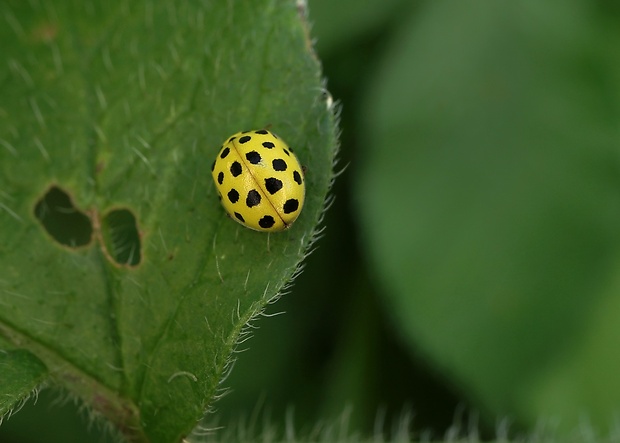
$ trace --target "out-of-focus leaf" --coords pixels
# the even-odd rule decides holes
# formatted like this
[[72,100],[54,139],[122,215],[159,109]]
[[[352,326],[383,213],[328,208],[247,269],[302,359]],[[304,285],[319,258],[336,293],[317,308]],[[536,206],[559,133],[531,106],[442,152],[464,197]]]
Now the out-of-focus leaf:
[[421,348],[487,410],[500,416],[506,412],[527,423],[552,416],[561,418],[561,426],[572,429],[583,412],[600,428],[607,428],[620,398],[617,345],[620,341],[620,282],[617,277],[620,247],[620,162],[618,154],[619,86],[618,27],[591,2],[576,0],[565,2],[473,2],[430,2],[404,25],[385,58],[364,108],[363,140],[367,141],[357,184],[357,205],[370,256],[385,290],[385,298],[411,348]]
[[381,29],[385,22],[400,9],[405,9],[411,4],[406,0],[366,0],[363,4],[355,0],[310,0],[309,3],[314,33],[317,37],[317,46],[320,54],[327,54],[335,49],[344,47],[357,39],[364,39]]

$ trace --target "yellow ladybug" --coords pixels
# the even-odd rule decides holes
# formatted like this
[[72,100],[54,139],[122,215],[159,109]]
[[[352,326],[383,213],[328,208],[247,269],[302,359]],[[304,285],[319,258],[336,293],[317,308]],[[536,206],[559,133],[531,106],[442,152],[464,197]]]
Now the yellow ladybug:
[[228,138],[222,147],[212,166],[212,174],[222,205],[231,218],[251,229],[268,232],[282,231],[290,227],[300,214],[304,203],[305,193],[305,184],[302,169],[296,156],[283,140],[270,131],[263,129],[237,133]]

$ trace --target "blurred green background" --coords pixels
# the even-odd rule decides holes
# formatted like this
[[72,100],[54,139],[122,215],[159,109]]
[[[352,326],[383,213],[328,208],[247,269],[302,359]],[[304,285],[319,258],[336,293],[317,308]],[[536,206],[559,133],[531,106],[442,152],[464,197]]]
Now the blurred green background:
[[[287,416],[301,435],[321,421],[332,422],[346,416],[349,429],[368,435],[383,431],[387,436],[404,415],[411,415],[413,436],[441,436],[473,421],[483,437],[495,436],[497,424],[508,420],[514,433],[545,429],[571,436],[588,422],[588,430],[599,436],[619,436],[620,376],[620,149],[620,6],[613,0],[429,0],[425,1],[385,0],[309,0],[309,19],[330,92],[341,108],[341,151],[339,168],[344,170],[332,189],[336,199],[324,218],[327,229],[291,292],[270,308],[268,314],[287,312],[258,322],[254,338],[247,343],[225,385],[232,391],[217,403],[208,424],[232,427],[241,423],[257,435],[265,424],[284,430]],[[38,442],[31,432],[36,420],[38,436],[44,428],[47,441],[107,441],[71,404],[53,405],[63,395],[47,391],[0,427],[0,442]]]

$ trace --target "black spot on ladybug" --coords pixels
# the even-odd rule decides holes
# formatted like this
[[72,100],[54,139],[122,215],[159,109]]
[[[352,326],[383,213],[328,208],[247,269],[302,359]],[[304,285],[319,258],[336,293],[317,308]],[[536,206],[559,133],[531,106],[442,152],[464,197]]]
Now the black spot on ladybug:
[[250,208],[260,204],[261,200],[261,195],[255,190],[250,190],[248,193],[246,200],[246,205]]
[[231,164],[230,169],[230,171],[233,176],[234,177],[235,177],[239,176],[242,172],[242,167],[240,163],[236,161],[235,161]]
[[220,185],[222,185],[224,177],[224,176],[223,172],[219,172],[217,180]]
[[287,168],[287,163],[282,159],[274,159],[272,162],[273,169],[276,171],[285,171]]
[[275,147],[274,143],[267,141],[262,143],[262,146],[268,149],[271,149]]
[[283,148],[283,150],[287,156],[290,156],[290,154],[288,150]]
[[243,136],[239,138],[239,142],[242,144],[244,144],[251,140],[251,136]]
[[251,151],[247,153],[246,154],[246,159],[252,164],[256,164],[260,163],[262,159],[259,153],[255,151]]
[[298,171],[294,171],[293,174],[293,178],[296,183],[300,185],[302,184],[302,179],[300,174]]
[[228,193],[227,195],[230,202],[234,204],[235,203],[239,200],[239,193],[235,189],[231,189]]
[[260,227],[264,228],[265,229],[271,228],[275,223],[274,217],[267,215],[260,219],[258,223]]
[[272,195],[279,191],[283,186],[283,184],[281,180],[271,177],[273,178],[269,178],[265,179],[265,187],[270,194]]
[[221,202],[222,198],[221,194],[219,194],[218,192],[218,198]]
[[245,221],[242,215],[236,212],[234,212],[235,217],[242,222],[246,222]]
[[257,134],[265,135],[269,133],[268,131],[263,129],[264,130],[258,130],[254,132]]
[[223,149],[220,155],[220,158],[224,159],[229,153],[230,151],[231,150],[227,147]]
[[299,207],[299,203],[297,199],[288,199],[283,206],[283,210],[285,214],[289,214],[296,211]]
[[215,166],[215,162],[214,160],[211,166],[211,170],[213,173]]
[[228,143],[229,143],[236,139],[236,136],[233,136],[229,138],[227,142]]

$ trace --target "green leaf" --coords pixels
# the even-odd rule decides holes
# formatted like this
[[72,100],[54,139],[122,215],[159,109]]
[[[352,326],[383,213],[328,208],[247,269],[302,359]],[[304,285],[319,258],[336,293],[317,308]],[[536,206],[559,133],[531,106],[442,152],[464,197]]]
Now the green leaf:
[[357,182],[358,208],[370,254],[385,289],[385,298],[412,349],[422,349],[489,413],[491,420],[505,413],[530,426],[555,416],[563,430],[575,430],[582,413],[602,432],[612,426],[620,391],[616,348],[620,338],[619,316],[620,210],[619,200],[618,123],[620,115],[620,71],[618,17],[604,13],[599,4],[577,0],[549,3],[530,0],[522,2],[430,2],[404,24],[387,55],[365,105],[371,110],[365,123],[363,163]]
[[45,380],[48,375],[47,369],[43,363],[37,358],[26,350],[0,351],[0,388],[0,422],[0,424],[7,413],[11,413],[14,409],[18,409],[31,395],[36,388]]
[[[14,1],[0,4],[0,39],[3,43],[0,68],[0,336],[38,356],[54,375],[54,381],[80,397],[85,403],[114,423],[130,442],[175,442],[187,435],[215,397],[232,352],[247,322],[285,288],[314,238],[331,180],[335,144],[335,123],[305,25],[294,2],[278,0],[248,2],[150,1],[71,1],[52,3]],[[229,219],[220,206],[209,170],[222,142],[235,131],[269,127],[288,142],[306,168],[306,204],[300,217],[289,231],[271,235],[250,231]]]

